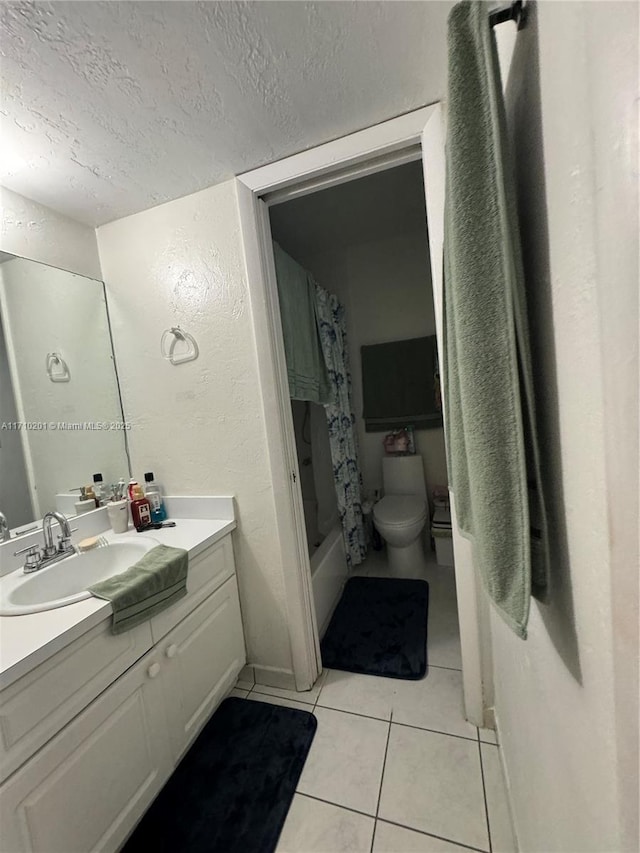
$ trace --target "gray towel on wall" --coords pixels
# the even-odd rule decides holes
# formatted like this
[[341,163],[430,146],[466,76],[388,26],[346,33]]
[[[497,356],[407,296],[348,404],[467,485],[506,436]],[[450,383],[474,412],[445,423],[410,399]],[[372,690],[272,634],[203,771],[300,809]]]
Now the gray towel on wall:
[[506,125],[495,38],[489,25],[487,4],[463,0],[449,13],[449,71],[445,238],[445,382],[449,471],[461,533],[473,542],[474,562],[483,578],[486,589],[503,618],[520,637],[525,638],[532,592],[541,598],[547,585],[548,551],[545,508],[540,480],[523,275],[514,186],[506,149]]
[[316,310],[315,283],[309,273],[283,250],[277,243],[273,242],[274,256],[290,395],[291,399],[310,401],[321,404],[333,403],[333,396],[321,345]]

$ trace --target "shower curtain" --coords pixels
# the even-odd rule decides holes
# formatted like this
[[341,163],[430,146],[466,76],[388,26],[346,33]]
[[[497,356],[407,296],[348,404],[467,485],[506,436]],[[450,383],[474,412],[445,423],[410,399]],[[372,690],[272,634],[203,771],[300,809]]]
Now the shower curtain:
[[355,419],[351,406],[351,387],[344,310],[338,299],[315,283],[311,274],[292,258],[274,241],[274,256],[291,397],[324,404],[327,421],[337,504],[345,544],[347,564],[350,568],[363,561],[366,555],[366,543],[362,513],[361,480],[358,458]]
[[362,562],[366,555],[366,543],[362,513],[361,480],[358,458],[355,418],[351,406],[351,378],[349,366],[344,309],[335,295],[331,294],[316,284],[316,307],[322,351],[329,376],[329,381],[335,400],[325,406],[339,513],[343,530],[348,567],[352,567]]

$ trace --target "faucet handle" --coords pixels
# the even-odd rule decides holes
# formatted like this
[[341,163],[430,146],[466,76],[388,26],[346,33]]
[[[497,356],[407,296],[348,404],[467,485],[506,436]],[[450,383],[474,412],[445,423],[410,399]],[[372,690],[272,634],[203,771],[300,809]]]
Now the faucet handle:
[[63,553],[75,549],[71,541],[71,533],[77,532],[78,528],[69,528],[69,532],[68,536],[63,533],[59,534],[57,538],[58,545],[57,546],[57,553]]
[[42,558],[42,553],[39,544],[34,544],[14,552],[14,557],[24,553],[26,557],[24,565],[24,572],[26,573],[34,571],[39,568]]
[[40,551],[40,547],[38,544],[34,544],[21,549],[14,552],[14,556],[18,556],[25,553],[30,556]]

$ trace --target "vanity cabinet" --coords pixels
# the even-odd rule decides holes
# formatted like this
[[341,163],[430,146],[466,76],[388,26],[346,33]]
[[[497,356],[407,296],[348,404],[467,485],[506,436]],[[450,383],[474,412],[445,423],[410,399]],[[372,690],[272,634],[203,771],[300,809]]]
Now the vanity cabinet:
[[[13,773],[0,788],[1,829],[0,850],[16,853],[83,853],[118,850],[167,779],[190,744],[234,683],[246,657],[230,536],[225,538],[194,560],[193,590],[163,615],[162,630],[176,620],[174,610],[181,614],[178,622],[88,704]],[[141,627],[138,649],[154,639],[153,620]],[[78,655],[82,637],[67,650],[65,660]],[[12,703],[18,702],[20,685],[28,676],[13,685]],[[104,644],[116,643],[122,637],[102,634]],[[213,591],[210,584],[212,567],[218,569]],[[33,679],[22,686],[33,691]],[[48,664],[54,668],[58,654]]]
[[152,652],[121,677],[29,761],[6,781],[0,793],[2,837],[0,849],[11,852],[38,851],[45,853],[84,853],[96,850],[116,850],[162,786],[173,766],[168,740],[161,685],[154,673],[160,670],[159,655]]

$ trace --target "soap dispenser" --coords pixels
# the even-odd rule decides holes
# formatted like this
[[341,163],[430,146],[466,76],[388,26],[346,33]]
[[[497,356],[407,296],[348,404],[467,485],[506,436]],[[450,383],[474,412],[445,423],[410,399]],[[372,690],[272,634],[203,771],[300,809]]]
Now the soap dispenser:
[[89,486],[84,486],[71,489],[71,491],[80,491],[80,498],[74,504],[76,516],[92,510],[96,508],[95,496],[93,492],[93,488]]

